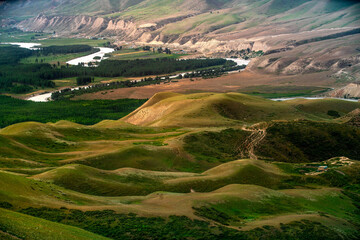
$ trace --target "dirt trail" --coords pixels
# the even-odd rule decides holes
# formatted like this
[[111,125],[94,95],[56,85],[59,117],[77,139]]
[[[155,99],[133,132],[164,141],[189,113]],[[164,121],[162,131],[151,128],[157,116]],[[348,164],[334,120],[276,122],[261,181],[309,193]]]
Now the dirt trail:
[[246,140],[245,141],[240,143],[236,151],[238,152],[242,159],[248,157],[251,159],[257,160],[258,159],[254,152],[254,148],[265,138],[266,134],[266,130],[268,126],[266,123],[261,123],[251,126],[250,128],[246,127],[242,127],[242,130],[252,132],[250,136],[246,138]]

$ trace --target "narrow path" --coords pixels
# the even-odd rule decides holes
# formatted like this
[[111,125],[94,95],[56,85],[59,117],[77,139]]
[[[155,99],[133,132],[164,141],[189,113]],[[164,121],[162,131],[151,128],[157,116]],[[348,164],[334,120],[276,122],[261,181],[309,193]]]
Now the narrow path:
[[268,126],[267,124],[258,124],[254,125],[250,128],[245,127],[242,127],[242,130],[252,132],[250,136],[246,138],[244,142],[241,142],[236,150],[242,158],[244,158],[248,157],[251,159],[257,160],[258,159],[254,152],[254,148],[265,138],[266,134],[266,130]]

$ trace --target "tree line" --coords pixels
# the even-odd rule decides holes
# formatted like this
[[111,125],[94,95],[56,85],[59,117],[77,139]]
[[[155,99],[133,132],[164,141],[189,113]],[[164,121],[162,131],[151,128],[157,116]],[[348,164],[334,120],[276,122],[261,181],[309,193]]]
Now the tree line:
[[105,119],[117,120],[125,116],[139,107],[146,102],[146,99],[130,99],[108,100],[65,101],[35,102],[18,99],[7,96],[0,95],[0,128],[2,128],[16,123],[28,121],[33,121],[45,123],[50,122],[56,122],[62,120],[66,120],[82,124],[93,125]]
[[67,46],[51,46],[39,48],[40,49],[36,51],[40,54],[46,55],[55,54],[64,54],[77,53],[86,52],[94,50],[94,48],[90,46],[86,45],[69,45]]
[[[20,64],[19,61],[39,52],[12,46],[3,46],[0,52],[0,93],[4,92],[23,93],[31,91],[34,87],[49,88],[55,87],[53,80],[72,77],[76,77],[80,79],[78,84],[83,85],[89,83],[89,78],[100,77],[130,77],[168,74],[181,71],[183,72],[222,66],[226,68],[233,67],[236,65],[233,61],[229,61],[225,59],[196,59],[182,60],[167,58],[148,59],[126,60],[105,60],[99,63],[98,67],[86,67],[81,65],[75,66],[62,66],[54,64],[52,65],[44,63],[26,64]],[[61,46],[55,47],[48,47],[49,52],[56,53],[54,52],[63,53],[73,51],[78,47],[83,50],[90,49],[81,45],[74,45],[65,47]],[[214,75],[215,72],[208,72],[208,75]]]

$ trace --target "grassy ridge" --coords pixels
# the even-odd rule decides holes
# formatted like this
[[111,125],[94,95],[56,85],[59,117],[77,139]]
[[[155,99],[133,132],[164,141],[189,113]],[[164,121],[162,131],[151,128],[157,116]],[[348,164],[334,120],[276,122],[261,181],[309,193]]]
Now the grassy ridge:
[[[237,130],[231,128],[218,132],[202,132],[197,134],[187,135],[184,139],[184,149],[195,156],[197,160],[204,160],[217,162],[218,161],[224,162],[237,159],[241,156],[238,148],[245,140],[251,133],[241,130]],[[228,141],[230,139],[233,141]]]
[[[339,156],[345,156],[355,159],[359,159],[360,145],[360,130],[351,126],[334,123],[318,123],[310,121],[294,121],[290,122],[285,122],[273,123],[267,130],[267,134],[265,138],[255,149],[255,153],[265,159],[286,162],[307,162],[322,161]],[[220,132],[205,132],[188,135],[184,138],[185,146],[185,150],[194,155],[199,160],[206,159],[209,161],[225,161],[234,160],[240,157],[241,150],[244,148],[243,144],[250,132],[245,132],[241,130],[228,129]]]
[[304,119],[328,121],[334,118],[327,114],[329,110],[336,111],[342,116],[360,107],[360,103],[331,99],[312,100],[300,99],[289,101],[280,102],[249,95],[237,93],[216,94],[214,93],[201,93],[184,95],[180,94],[174,95],[170,95],[166,93],[158,93],[149,100],[149,104],[144,105],[123,119],[126,121],[133,124],[145,126],[163,126],[200,127],[223,126],[234,125],[244,123],[255,123],[264,121]]
[[[249,160],[239,160],[218,166],[200,174],[189,173],[157,172],[132,169],[119,169],[112,171],[106,171],[81,165],[68,165],[51,170],[31,177],[36,179],[49,181],[57,185],[79,192],[96,195],[109,196],[147,195],[153,192],[162,191],[187,193],[192,189],[198,192],[207,192],[212,191],[230,184],[252,184],[274,188],[279,188],[282,181],[288,178],[276,170],[273,166],[260,162]],[[262,175],[261,179],[255,176]]]

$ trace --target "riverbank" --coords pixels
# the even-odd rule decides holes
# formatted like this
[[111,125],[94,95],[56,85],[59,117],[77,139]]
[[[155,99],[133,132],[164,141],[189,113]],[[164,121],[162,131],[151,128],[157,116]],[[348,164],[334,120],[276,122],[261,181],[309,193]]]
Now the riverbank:
[[[29,100],[37,102],[46,102],[52,99],[51,98],[52,93],[56,92],[58,91],[53,91],[51,92],[42,94],[30,97],[30,98],[26,99]],[[226,60],[231,60],[238,64],[236,65],[238,66],[245,66],[251,61],[248,61],[240,59],[228,59]],[[88,60],[93,56],[96,54],[94,54],[81,58],[73,60],[74,66],[76,62],[78,65],[83,60]],[[183,78],[186,74],[190,74],[192,72],[186,72],[184,73],[179,73],[172,75],[171,75],[167,78],[171,79],[175,79],[179,77],[181,75]],[[130,81],[133,83],[139,82],[142,80],[140,79],[135,79]],[[91,85],[84,86],[81,88],[87,88],[94,84],[89,84]],[[71,91],[80,89],[77,87],[75,88],[71,88]],[[165,80],[165,77],[161,77],[162,80]],[[239,70],[235,71],[231,71],[234,72],[239,72]],[[101,58],[101,60],[104,60],[106,58]],[[238,60],[239,61],[234,61],[234,60]],[[148,76],[143,76],[146,77],[150,77]],[[230,73],[232,72],[227,72]]]

